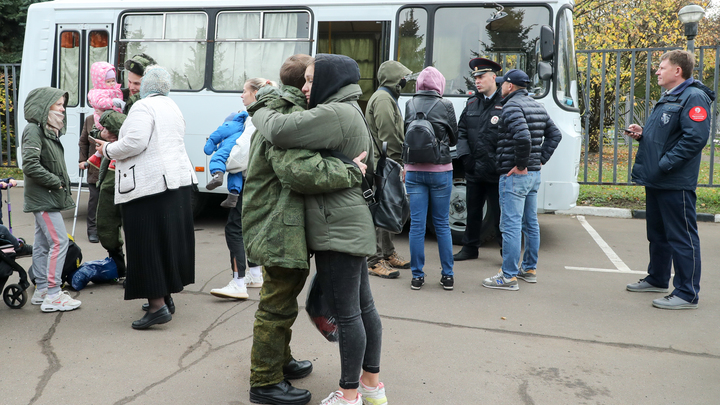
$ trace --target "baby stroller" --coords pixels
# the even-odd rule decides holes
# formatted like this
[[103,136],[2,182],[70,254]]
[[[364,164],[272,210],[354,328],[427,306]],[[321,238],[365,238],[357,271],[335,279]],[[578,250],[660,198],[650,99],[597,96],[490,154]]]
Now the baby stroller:
[[[3,300],[7,306],[13,309],[18,309],[23,307],[27,301],[27,290],[30,285],[28,281],[27,272],[15,261],[16,253],[12,244],[4,244],[0,246],[0,290],[3,290]],[[13,272],[17,272],[19,276],[19,282],[16,284],[11,284],[6,287],[4,286]],[[0,241],[1,244],[5,241]]]

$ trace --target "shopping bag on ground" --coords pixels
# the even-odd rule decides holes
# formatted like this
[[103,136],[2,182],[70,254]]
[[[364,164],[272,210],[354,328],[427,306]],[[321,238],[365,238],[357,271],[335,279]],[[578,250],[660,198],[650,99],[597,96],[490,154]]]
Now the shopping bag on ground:
[[337,323],[325,298],[316,274],[313,278],[310,289],[307,296],[306,303],[306,310],[311,320],[322,335],[330,342],[338,342],[339,333]]
[[118,278],[117,266],[113,259],[109,257],[101,260],[92,261],[83,263],[77,270],[72,277],[71,285],[74,290],[78,291],[86,287],[87,284],[91,281],[94,283],[106,283]]

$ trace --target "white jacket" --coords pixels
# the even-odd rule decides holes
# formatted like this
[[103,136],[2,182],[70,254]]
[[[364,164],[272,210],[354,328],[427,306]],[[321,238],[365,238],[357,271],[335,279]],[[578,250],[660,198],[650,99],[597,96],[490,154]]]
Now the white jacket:
[[184,145],[185,122],[181,112],[175,103],[168,96],[152,95],[135,103],[132,107],[118,135],[118,142],[104,144],[103,154],[110,159],[116,159],[115,182],[115,204],[121,204],[138,198],[197,183],[197,179]]

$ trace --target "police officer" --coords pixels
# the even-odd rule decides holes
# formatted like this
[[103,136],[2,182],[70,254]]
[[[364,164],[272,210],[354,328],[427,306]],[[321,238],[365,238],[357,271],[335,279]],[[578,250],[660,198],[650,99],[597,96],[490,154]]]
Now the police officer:
[[656,73],[659,85],[666,90],[654,108],[644,128],[636,124],[630,125],[626,133],[640,142],[632,172],[632,180],[646,188],[646,225],[650,259],[647,276],[636,283],[628,284],[626,289],[633,292],[667,292],[671,273],[671,264],[675,271],[674,290],[670,295],[653,300],[652,306],[664,309],[697,309],[701,266],[700,246],[696,218],[696,190],[702,149],[707,143],[710,130],[710,104],[715,98],[715,93],[692,77],[695,62],[694,55],[686,51],[675,50],[662,54],[660,65]]
[[468,101],[459,119],[457,153],[465,169],[467,214],[467,224],[463,239],[463,249],[453,256],[455,261],[474,259],[478,257],[478,249],[481,243],[480,236],[483,220],[483,206],[486,199],[488,203],[487,215],[492,219],[496,240],[502,248],[502,241],[499,227],[498,178],[495,157],[500,115],[502,110],[502,96],[496,81],[496,74],[502,67],[496,62],[483,58],[474,58],[469,63],[477,91]]

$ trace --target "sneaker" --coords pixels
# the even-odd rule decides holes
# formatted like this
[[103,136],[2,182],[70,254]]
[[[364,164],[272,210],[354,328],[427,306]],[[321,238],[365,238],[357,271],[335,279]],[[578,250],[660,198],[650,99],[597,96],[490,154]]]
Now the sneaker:
[[74,299],[65,291],[61,291],[55,298],[52,298],[47,294],[41,306],[41,311],[44,312],[69,311],[77,308],[81,305],[81,301]]
[[632,283],[627,285],[626,288],[628,291],[635,292],[668,292],[668,288],[663,288],[657,287],[651,284],[644,279],[640,279],[637,283]]
[[388,278],[392,279],[400,277],[400,271],[391,269],[387,262],[385,260],[381,260],[373,266],[369,268],[369,274],[371,275],[378,276],[384,278]]
[[524,272],[521,268],[520,270],[516,277],[525,281],[529,283],[537,283],[536,269],[530,269]]
[[116,168],[116,160],[114,159],[112,160],[111,160],[108,166],[108,170],[113,170],[113,172]]
[[657,299],[653,300],[652,305],[657,308],[666,309],[697,309],[699,304],[689,302],[679,297],[670,294],[670,295]]
[[16,257],[32,256],[33,250],[33,246],[26,243],[22,242],[19,240],[19,247],[17,251],[16,249]]
[[420,290],[423,285],[424,287],[425,282],[424,277],[414,277],[411,281],[411,289],[416,290]]
[[248,270],[245,274],[245,286],[248,288],[261,288],[263,284],[263,279],[262,275],[256,277],[251,274]]
[[221,202],[220,206],[224,208],[232,208],[236,207],[239,198],[238,194],[229,193],[227,197],[223,202]]
[[389,257],[385,259],[388,265],[389,264],[391,268],[401,269],[410,269],[410,261],[407,261],[403,258],[398,255],[397,252],[393,252]]
[[500,289],[511,290],[515,291],[519,289],[517,278],[515,277],[508,279],[504,277],[502,270],[500,270],[497,274],[492,277],[486,279],[482,282],[482,286],[487,288]]
[[218,171],[214,173],[213,172],[212,179],[207,183],[206,188],[208,190],[212,190],[222,185],[223,184],[224,174],[223,172]]
[[454,276],[448,276],[442,275],[441,278],[440,283],[445,290],[453,290],[454,286]]
[[46,297],[47,293],[47,289],[43,290],[40,290],[36,288],[31,299],[31,304],[36,305],[42,305]]
[[101,157],[97,156],[98,155],[93,154],[87,161],[89,164],[98,169],[100,168],[101,161]]
[[211,294],[215,296],[223,298],[240,299],[245,299],[249,298],[245,284],[239,286],[233,278],[226,287],[211,290]]
[[363,405],[386,405],[388,402],[385,393],[384,385],[381,381],[378,386],[373,388],[367,387],[361,381],[358,390],[358,391],[362,397],[361,397]]
[[359,392],[357,397],[354,401],[350,401],[344,398],[342,391],[335,391],[322,401],[320,405],[359,405],[363,404],[362,396]]

